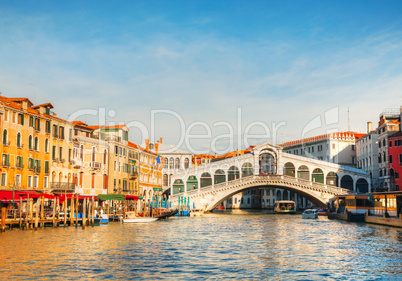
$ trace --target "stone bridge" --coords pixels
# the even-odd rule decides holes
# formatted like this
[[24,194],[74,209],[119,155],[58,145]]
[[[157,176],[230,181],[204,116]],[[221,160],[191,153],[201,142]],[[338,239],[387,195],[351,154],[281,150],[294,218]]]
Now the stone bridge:
[[323,206],[335,195],[356,192],[366,193],[371,191],[369,176],[365,171],[350,167],[286,153],[282,151],[282,147],[266,143],[255,147],[251,153],[191,168],[172,175],[172,183],[170,187],[170,200],[173,205],[178,204],[178,197],[190,197],[191,205],[206,211],[212,210],[224,200],[242,191],[257,187],[273,187],[286,189],[294,192],[306,198],[318,206]]

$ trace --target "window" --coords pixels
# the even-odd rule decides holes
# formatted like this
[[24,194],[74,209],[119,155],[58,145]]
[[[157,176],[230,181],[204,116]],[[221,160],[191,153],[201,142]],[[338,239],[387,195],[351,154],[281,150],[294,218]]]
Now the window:
[[352,151],[355,151],[355,145],[352,145]]
[[48,153],[49,151],[49,142],[47,138],[45,140],[45,152]]
[[23,125],[24,125],[24,114],[18,114],[18,124]]
[[68,160],[70,164],[72,160],[72,158],[71,160],[72,150],[73,149],[69,149],[68,156]]
[[395,174],[395,178],[398,179],[399,179],[399,173],[397,171]]
[[399,162],[401,165],[402,161],[402,154],[399,154]]
[[20,148],[21,148],[21,133],[17,133],[17,147]]
[[104,159],[103,160],[105,166],[107,163],[107,150],[104,150],[104,158],[103,156]]
[[1,176],[1,186],[6,186],[7,178],[7,174],[6,173],[2,173]]
[[59,129],[59,137],[60,139],[64,139],[64,127],[60,126]]
[[28,146],[31,151],[33,147],[32,140],[32,135],[29,136]]
[[9,155],[7,154],[3,154],[2,157],[2,166],[9,167],[10,163],[9,162]]
[[8,141],[7,130],[4,130],[3,133],[3,145],[8,145]]
[[56,146],[52,146],[52,160],[55,160],[56,158]]
[[23,166],[23,157],[19,156],[17,156],[16,161],[16,167],[18,168],[22,168]]
[[49,174],[49,161],[45,161],[45,174]]
[[62,161],[62,157],[63,155],[62,154],[63,148],[61,147],[59,147],[59,157],[60,161]]
[[50,121],[46,121],[46,133],[50,133],[51,129],[51,125]]
[[393,163],[393,159],[392,155],[389,155],[389,163],[392,164]]
[[35,120],[35,129],[38,131],[40,131],[40,120],[41,119],[37,118]]
[[35,151],[39,151],[38,138],[39,137],[35,137],[34,144],[34,149]]
[[73,140],[72,139],[72,130],[70,127],[69,132],[69,141]]
[[28,175],[28,187],[32,187],[32,176],[30,175]]
[[48,177],[44,177],[44,185],[43,183],[44,187],[44,188],[48,188]]
[[53,125],[53,136],[54,138],[58,138],[58,126],[57,125]]
[[385,147],[386,146],[386,142],[384,138],[383,140],[383,146]]
[[189,167],[189,159],[187,158],[185,158],[185,164],[184,162],[185,168],[186,169],[190,168]]
[[31,115],[29,118],[29,127],[34,127],[34,119]]
[[38,176],[34,176],[34,180],[33,187],[36,188],[38,187]]
[[392,145],[392,141],[389,141],[389,146],[391,149]]
[[335,144],[332,144],[332,148],[335,149]]
[[34,159],[30,158],[28,158],[28,169],[33,170],[35,166]]
[[18,186],[20,186],[21,182],[21,174],[20,176],[19,174],[15,176],[15,184]]

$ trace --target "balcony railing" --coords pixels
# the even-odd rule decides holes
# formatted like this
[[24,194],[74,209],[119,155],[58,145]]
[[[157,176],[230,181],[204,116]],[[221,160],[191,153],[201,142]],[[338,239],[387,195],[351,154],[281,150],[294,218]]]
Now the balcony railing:
[[3,146],[7,146],[6,147],[10,146],[10,141],[6,142],[3,141]]
[[134,172],[129,173],[129,178],[130,180],[134,180],[134,179],[138,178],[138,172],[134,171]]
[[90,167],[93,169],[100,169],[101,167],[101,163],[99,162],[94,161],[90,162]]
[[69,190],[74,191],[76,186],[74,183],[58,182],[51,182],[50,184],[50,188],[54,190]]

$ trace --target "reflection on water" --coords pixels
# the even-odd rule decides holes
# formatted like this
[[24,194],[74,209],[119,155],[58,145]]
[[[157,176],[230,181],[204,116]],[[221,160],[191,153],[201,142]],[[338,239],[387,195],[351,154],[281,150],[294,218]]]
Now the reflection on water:
[[117,279],[172,279],[176,280],[233,278],[234,279],[276,279],[280,280],[297,279],[311,280],[380,279],[384,278],[397,279],[402,275],[402,229],[334,221],[321,217],[317,220],[302,220],[300,215],[275,215],[258,212],[234,211],[208,214],[203,217],[187,218],[178,218],[147,224],[126,224],[112,223],[108,226],[89,227],[84,230],[80,228],[48,228],[36,231],[24,231],[14,230],[0,234],[0,259],[2,263],[0,274],[1,278],[26,279]]

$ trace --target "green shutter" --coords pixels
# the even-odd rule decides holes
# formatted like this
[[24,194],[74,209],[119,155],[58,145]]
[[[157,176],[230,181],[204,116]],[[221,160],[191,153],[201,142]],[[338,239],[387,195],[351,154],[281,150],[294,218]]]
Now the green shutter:
[[6,158],[6,166],[9,166],[10,161],[10,157],[7,153]]

